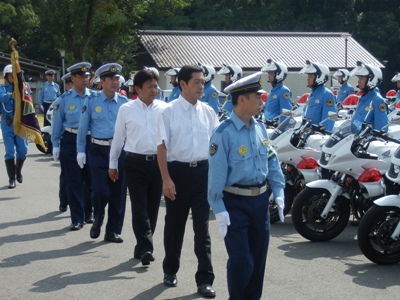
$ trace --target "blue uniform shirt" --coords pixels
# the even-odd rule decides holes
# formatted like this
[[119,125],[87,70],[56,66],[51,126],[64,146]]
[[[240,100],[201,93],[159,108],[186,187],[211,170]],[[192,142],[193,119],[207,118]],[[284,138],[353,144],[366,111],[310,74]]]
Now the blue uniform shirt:
[[232,101],[232,96],[230,92],[227,96],[227,100],[224,104],[222,108],[228,113],[228,115],[229,117],[232,112],[234,108]]
[[173,88],[167,102],[170,102],[178,98],[179,98],[180,93],[181,95],[181,91],[179,87],[180,86],[177,86]]
[[[360,131],[362,122],[372,123],[373,129],[380,130],[388,124],[387,109],[386,104],[384,100],[377,89],[375,88],[368,93],[360,98],[352,119],[353,123],[357,126]],[[386,132],[388,129],[386,127]]]
[[284,197],[284,180],[276,153],[270,145],[268,139],[268,135],[264,125],[252,118],[250,127],[247,127],[245,123],[233,111],[230,117],[221,123],[214,131],[210,140],[209,168],[208,185],[208,200],[215,214],[226,210],[223,201],[223,188],[226,186],[231,186],[235,184],[244,185],[256,185],[261,184],[268,180],[275,197]]
[[157,89],[158,93],[157,94],[156,99],[160,100],[164,100],[164,93],[162,89],[158,86]]
[[79,95],[75,88],[72,89],[62,94],[56,101],[54,109],[54,115],[52,121],[52,143],[54,147],[59,147],[60,140],[65,128],[65,127],[74,129],[78,129],[82,108],[87,97],[92,94],[94,95],[97,93],[86,88],[84,92],[83,96]]
[[268,100],[266,102],[264,109],[264,116],[266,120],[272,120],[278,116],[282,113],[282,109],[292,110],[292,99],[291,101],[292,94],[290,90],[282,83],[278,83],[275,87],[274,86],[268,96]]
[[397,92],[396,101],[395,99],[395,104],[397,104],[400,100],[400,90],[398,90]]
[[52,101],[56,100],[57,97],[60,96],[60,89],[58,84],[54,82],[50,84],[49,82],[46,82],[41,85],[39,92],[38,101],[40,103],[38,104],[42,106],[44,101]]
[[13,89],[12,85],[11,85],[7,83],[1,86],[0,87],[0,103],[1,101],[0,108],[0,112],[2,115],[2,120],[5,125],[6,122],[6,118],[9,117],[14,118],[15,102],[14,98],[12,96]]
[[352,94],[354,94],[354,90],[353,86],[352,86],[346,82],[345,84],[341,85],[341,86],[338,91],[336,99],[337,103],[338,104],[342,104],[343,100],[348,96]]
[[[312,119],[312,124],[319,124],[321,121],[326,119],[329,111],[336,112],[336,106],[335,97],[332,92],[328,89],[322,84],[315,89],[311,91],[304,111],[303,112],[303,117]],[[333,129],[334,121],[328,120],[323,123],[324,128],[330,131]]]
[[112,99],[108,99],[103,90],[101,92],[90,95],[85,101],[80,118],[77,140],[77,152],[85,152],[86,146],[86,138],[87,132],[90,128],[92,138],[99,139],[112,139],[114,134],[115,124],[118,111],[121,106],[129,100],[124,96],[118,93],[114,93],[114,97]]
[[215,113],[217,114],[219,110],[219,104],[218,91],[212,83],[211,81],[210,81],[206,83],[204,87],[203,96],[200,100],[200,101],[205,102],[214,109]]

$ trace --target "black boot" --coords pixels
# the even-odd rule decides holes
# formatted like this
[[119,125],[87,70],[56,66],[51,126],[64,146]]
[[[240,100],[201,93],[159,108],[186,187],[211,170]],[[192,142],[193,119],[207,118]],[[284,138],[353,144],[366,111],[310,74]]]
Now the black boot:
[[15,166],[14,159],[7,159],[9,160],[5,160],[5,161],[7,172],[9,179],[9,184],[8,188],[11,189],[15,188],[16,187],[15,180]]
[[24,182],[23,181],[23,177],[21,173],[22,169],[25,159],[24,160],[18,159],[16,159],[15,169],[16,175],[16,180],[20,183]]

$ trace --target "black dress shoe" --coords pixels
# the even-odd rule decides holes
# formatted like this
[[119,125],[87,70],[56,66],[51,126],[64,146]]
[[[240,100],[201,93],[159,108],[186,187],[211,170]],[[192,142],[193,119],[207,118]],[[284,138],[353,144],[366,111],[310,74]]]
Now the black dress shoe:
[[71,224],[70,229],[70,231],[77,231],[83,228],[83,224],[79,223],[75,224]]
[[123,240],[118,234],[114,233],[105,233],[104,240],[107,241],[115,243],[122,243],[123,241]]
[[92,224],[94,221],[93,215],[91,214],[89,214],[85,216],[85,223],[90,224]]
[[101,226],[100,226],[95,223],[94,222],[90,230],[90,237],[93,239],[95,239],[99,237],[101,232]]
[[213,288],[210,284],[203,284],[199,286],[198,287],[197,293],[201,294],[204,298],[215,298],[216,294]]
[[171,287],[176,287],[177,285],[177,279],[176,275],[172,275],[164,274],[164,279],[163,281],[166,286]]
[[151,264],[149,263],[155,260],[154,257],[150,251],[148,251],[144,253],[140,258],[143,266],[146,266]]
[[66,212],[67,210],[67,206],[60,205],[59,207],[59,211],[62,212]]

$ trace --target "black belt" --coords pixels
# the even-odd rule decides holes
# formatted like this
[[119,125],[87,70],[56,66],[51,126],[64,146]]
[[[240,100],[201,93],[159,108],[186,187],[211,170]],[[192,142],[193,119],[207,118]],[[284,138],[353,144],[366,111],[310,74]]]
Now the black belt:
[[183,166],[192,167],[196,167],[208,164],[208,160],[207,159],[205,160],[190,162],[186,162],[174,161],[168,162],[171,164],[179,165]]
[[144,155],[130,152],[126,152],[126,155],[129,156],[140,159],[147,161],[153,161],[157,159],[157,155],[156,154],[152,155]]

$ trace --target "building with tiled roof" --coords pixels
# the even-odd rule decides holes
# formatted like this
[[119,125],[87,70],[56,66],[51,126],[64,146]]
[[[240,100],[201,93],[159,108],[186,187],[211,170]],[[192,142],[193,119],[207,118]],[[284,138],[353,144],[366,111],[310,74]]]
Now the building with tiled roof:
[[[297,73],[304,65],[307,59],[314,62],[321,62],[327,64],[333,74],[337,69],[346,67],[352,69],[358,60],[376,65],[380,67],[384,67],[378,60],[355,40],[349,33],[343,32],[253,32],[199,31],[177,31],[145,30],[138,33],[139,40],[141,44],[137,58],[138,69],[144,66],[156,66],[162,74],[172,66],[177,67],[187,64],[201,63],[214,66],[217,72],[225,64],[236,63],[242,67],[245,75],[258,71],[266,62],[270,58],[276,61],[282,61],[288,66],[289,74],[284,83],[292,90],[293,98],[309,91],[306,85],[306,77]],[[217,75],[213,82],[219,90],[224,86],[224,77]],[[164,75],[160,77],[160,88],[167,89],[171,88]],[[338,86],[336,82],[331,80],[327,83],[327,87]],[[265,79],[263,86],[270,91],[270,86]],[[355,86],[357,80],[354,78],[349,81]]]

